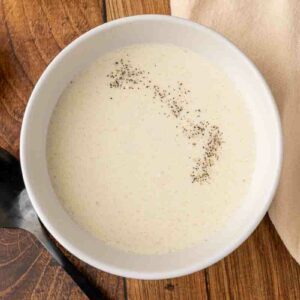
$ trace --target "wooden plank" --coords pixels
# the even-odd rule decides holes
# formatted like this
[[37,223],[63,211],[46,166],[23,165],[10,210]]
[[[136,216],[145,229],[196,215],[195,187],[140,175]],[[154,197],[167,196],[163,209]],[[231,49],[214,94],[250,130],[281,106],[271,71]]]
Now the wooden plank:
[[146,14],[170,14],[170,9],[169,0],[106,0],[106,9],[107,21],[119,18],[133,15]]
[[215,265],[207,269],[208,273],[209,291],[211,299],[247,299],[300,299],[300,267],[289,254],[279,237],[268,217],[265,217],[263,221],[247,241],[233,253]]
[[0,145],[10,151],[16,156],[18,156],[19,144],[19,136],[22,118],[25,107],[34,85],[45,68],[59,51],[77,37],[91,28],[96,26],[102,23],[101,9],[102,7],[102,1],[74,0],[63,1],[57,0],[52,1],[48,0],[4,0],[0,2]]
[[[151,281],[132,280],[134,279],[126,280],[127,294],[128,299],[179,299],[183,300],[196,299],[207,299],[205,275],[204,271],[188,276],[169,280]],[[117,0],[106,0],[106,11],[107,19],[111,20],[126,16],[142,14],[170,14],[169,0],[145,0],[141,1],[127,0],[121,1]]]
[[[102,0],[0,0],[0,146],[17,156],[19,149],[19,136],[22,118],[25,107],[34,85],[45,68],[58,52],[78,36],[103,22],[102,15]],[[84,297],[68,276],[32,236],[21,230],[12,230],[0,229],[0,236],[3,243],[0,243],[0,299],[11,299],[48,298],[67,299],[80,299]],[[123,279],[97,270],[70,256],[72,260],[82,271],[90,279],[111,299],[124,299]],[[14,261],[16,251],[20,252],[20,257]],[[8,238],[11,246],[6,246]],[[26,247],[21,243],[26,240]],[[12,283],[19,279],[17,285]]]
[[207,289],[205,279],[205,273],[203,270],[202,272],[198,272],[191,275],[173,279],[165,280],[145,281],[139,280],[127,279],[126,282],[127,293],[128,299],[164,299],[169,300],[173,299],[180,300],[204,300],[208,299],[207,294]]
[[[210,299],[300,299],[300,268],[288,253],[275,230],[268,217],[265,217],[263,221],[252,236],[239,248],[232,254],[220,262],[209,268],[204,271],[185,277],[172,280],[158,281],[150,281],[127,280],[127,289],[128,299],[202,299],[207,297]],[[106,5],[108,20],[130,15],[153,13],[164,14],[170,14],[168,1],[146,1],[123,0],[124,1],[107,0]]]

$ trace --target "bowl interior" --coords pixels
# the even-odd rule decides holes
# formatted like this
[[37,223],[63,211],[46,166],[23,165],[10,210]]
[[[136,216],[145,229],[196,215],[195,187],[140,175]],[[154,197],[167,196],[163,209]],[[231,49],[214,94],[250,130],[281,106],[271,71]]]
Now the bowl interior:
[[[79,38],[61,52],[48,67],[34,89],[25,113],[21,137],[21,161],[24,178],[29,195],[41,220],[58,241],[72,253],[89,264],[106,271],[123,276],[147,279],[172,277],[187,274],[205,267],[220,259],[238,246],[253,230],[266,212],[277,184],[281,161],[281,133],[277,110],[269,90],[261,76],[255,68],[241,52],[221,36],[206,28],[177,18],[160,16],[138,16],[115,21],[96,28]],[[193,248],[170,254],[146,256],[127,253],[111,248],[87,233],[72,220],[62,207],[51,186],[47,170],[46,157],[46,138],[48,123],[59,96],[65,87],[76,74],[100,55],[115,49],[137,43],[150,43],[167,43],[188,48],[200,54],[224,70],[243,95],[252,116],[256,134],[257,156],[256,166],[250,191],[240,210],[235,213],[230,222],[208,241]]]

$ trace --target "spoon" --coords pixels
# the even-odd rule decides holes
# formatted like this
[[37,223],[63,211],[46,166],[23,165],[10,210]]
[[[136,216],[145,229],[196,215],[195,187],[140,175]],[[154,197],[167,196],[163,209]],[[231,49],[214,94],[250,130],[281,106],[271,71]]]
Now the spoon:
[[6,151],[0,148],[0,228],[21,228],[33,233],[36,237],[51,254],[55,259],[78,285],[85,294],[91,299],[105,299],[101,292],[88,281],[64,255],[49,237],[46,231],[40,221],[31,203],[25,188],[23,180],[19,161]]

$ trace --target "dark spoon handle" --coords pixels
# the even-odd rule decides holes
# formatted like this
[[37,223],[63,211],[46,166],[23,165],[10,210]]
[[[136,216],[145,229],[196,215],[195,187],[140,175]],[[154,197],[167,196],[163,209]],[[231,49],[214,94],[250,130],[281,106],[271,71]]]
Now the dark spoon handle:
[[64,255],[50,238],[45,229],[39,220],[33,208],[25,188],[23,180],[19,161],[6,151],[0,148],[0,227],[13,228],[22,228],[34,234],[37,238],[70,276],[74,280],[89,299],[106,299],[106,297],[86,278],[76,268]]
[[97,299],[102,300],[106,299],[99,289],[93,286],[91,282],[78,271],[77,269],[66,257],[49,237],[44,227],[40,223],[41,230],[40,234],[36,235],[39,240],[52,255],[55,259],[72,278],[86,295],[92,300]]

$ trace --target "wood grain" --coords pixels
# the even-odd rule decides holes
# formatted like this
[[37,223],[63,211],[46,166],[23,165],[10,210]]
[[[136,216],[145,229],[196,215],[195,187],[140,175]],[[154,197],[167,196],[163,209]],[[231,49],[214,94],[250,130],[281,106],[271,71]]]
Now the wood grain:
[[45,297],[49,299],[87,299],[82,293],[78,286],[72,280],[53,260],[46,251],[36,240],[32,235],[27,232],[22,230],[6,229],[0,229],[0,299],[18,300],[21,299],[41,299]]
[[300,267],[289,254],[279,237],[268,217],[265,217],[263,221],[247,241],[233,253],[215,265],[207,269],[209,285],[209,290],[211,299],[222,299],[222,297],[229,299],[300,299]]
[[[102,15],[102,1],[92,0],[0,0],[0,146],[17,156],[19,148],[19,133],[24,110],[34,85],[45,68],[58,52],[78,36],[103,22]],[[78,288],[75,295],[75,287],[68,275],[63,272],[49,255],[32,236],[22,231],[1,229],[0,236],[4,244],[0,244],[0,259],[3,264],[7,264],[6,268],[0,267],[0,298],[11,299],[24,299],[49,297],[49,299],[81,299]],[[71,259],[85,274],[91,280],[107,295],[108,299],[124,299],[123,279],[97,270],[72,257]],[[14,256],[7,256],[6,252],[18,251],[18,247],[22,245],[22,241],[26,243],[27,247],[17,260],[13,260]],[[14,279],[20,279],[20,284],[13,286]],[[29,262],[38,257],[40,258],[29,266]],[[10,249],[6,248],[7,239],[9,239]],[[54,273],[57,279],[52,279]],[[53,291],[49,292],[49,285]],[[50,271],[48,265],[52,267]]]
[[[0,145],[18,157],[20,127],[24,110],[33,87],[42,72],[57,53],[79,35],[100,23],[125,16],[147,13],[170,14],[169,0],[66,0],[0,0]],[[109,299],[218,299],[300,299],[300,268],[288,253],[270,222],[269,218],[265,217],[262,223],[247,241],[233,253],[218,263],[204,271],[180,278],[157,281],[126,280],[97,270],[81,262],[66,252],[66,254],[86,276],[105,292]],[[33,237],[28,233],[20,230],[0,229],[0,299],[38,299],[48,297],[48,299],[85,299],[82,294],[70,279]]]
[[80,35],[90,29],[102,23],[102,1],[74,0],[63,1],[59,0],[0,0],[0,7],[0,117],[0,146],[7,149],[18,157],[20,128],[24,110],[34,85],[46,67],[59,51]]
[[133,15],[146,14],[170,14],[170,7],[169,0],[140,0],[136,1],[132,0],[106,0],[106,11],[107,21],[119,18]]

